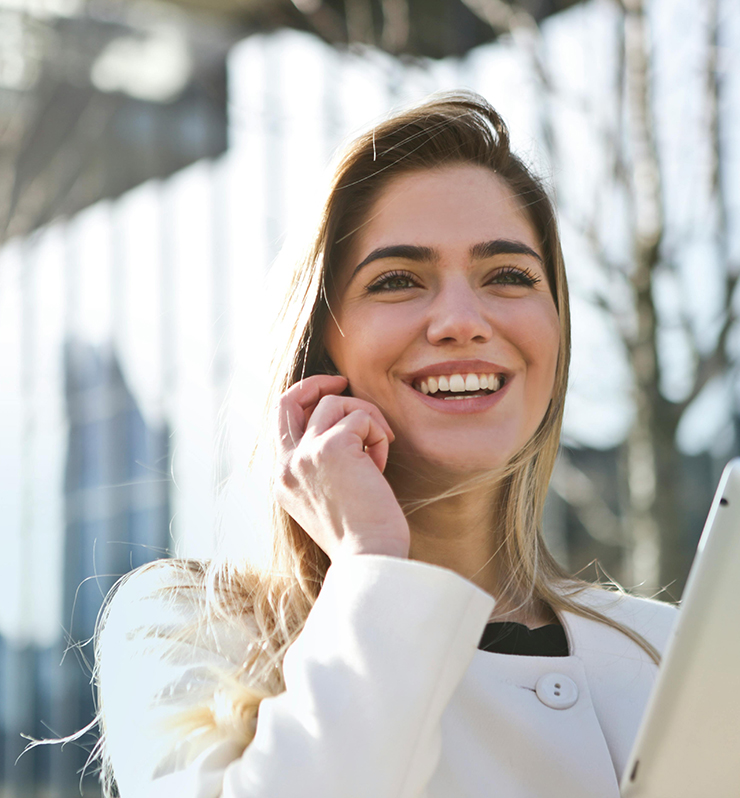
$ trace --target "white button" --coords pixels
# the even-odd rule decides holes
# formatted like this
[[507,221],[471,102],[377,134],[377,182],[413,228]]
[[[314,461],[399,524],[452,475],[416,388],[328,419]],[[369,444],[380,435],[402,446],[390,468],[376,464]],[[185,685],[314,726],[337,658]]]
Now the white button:
[[566,709],[572,707],[578,699],[578,687],[572,679],[560,673],[551,673],[542,676],[536,683],[536,693],[540,701],[547,706],[554,709]]

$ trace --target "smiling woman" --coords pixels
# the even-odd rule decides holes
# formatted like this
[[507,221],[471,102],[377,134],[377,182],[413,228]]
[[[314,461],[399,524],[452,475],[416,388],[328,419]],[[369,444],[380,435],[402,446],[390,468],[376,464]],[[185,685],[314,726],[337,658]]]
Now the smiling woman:
[[554,212],[543,187],[510,150],[506,126],[482,97],[454,93],[397,114],[351,144],[337,168],[313,245],[292,274],[282,315],[286,337],[277,347],[271,420],[275,430],[274,561],[266,571],[224,558],[205,563],[170,559],[140,569],[121,583],[101,621],[97,648],[104,789],[127,798],[156,795],[183,798],[290,798],[308,793],[334,798],[502,795],[508,798],[618,798],[618,782],[655,676],[655,665],[674,618],[675,608],[590,586],[564,573],[544,547],[540,528],[545,496],[558,448],[570,352],[567,286]]

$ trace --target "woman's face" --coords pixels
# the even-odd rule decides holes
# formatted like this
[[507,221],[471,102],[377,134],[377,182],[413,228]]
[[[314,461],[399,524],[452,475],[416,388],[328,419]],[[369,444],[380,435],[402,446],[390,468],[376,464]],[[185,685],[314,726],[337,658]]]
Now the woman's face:
[[507,184],[489,169],[471,165],[455,165],[398,176],[381,192],[339,272],[332,310],[337,321],[330,320],[324,336],[325,347],[341,374],[347,377],[352,394],[378,405],[397,437],[392,449],[394,459],[414,468],[468,474],[503,466],[533,435],[545,414],[553,389],[559,343],[559,323],[536,232]]

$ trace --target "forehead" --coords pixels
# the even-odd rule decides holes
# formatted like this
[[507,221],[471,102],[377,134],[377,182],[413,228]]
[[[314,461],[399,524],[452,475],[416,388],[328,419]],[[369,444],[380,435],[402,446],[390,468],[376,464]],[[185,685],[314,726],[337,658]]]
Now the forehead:
[[358,262],[371,250],[380,246],[403,244],[427,246],[443,249],[466,249],[477,242],[501,239],[518,240],[542,254],[537,234],[523,207],[506,182],[491,170],[476,165],[454,165],[404,174],[392,179],[375,200],[351,247],[351,260]]

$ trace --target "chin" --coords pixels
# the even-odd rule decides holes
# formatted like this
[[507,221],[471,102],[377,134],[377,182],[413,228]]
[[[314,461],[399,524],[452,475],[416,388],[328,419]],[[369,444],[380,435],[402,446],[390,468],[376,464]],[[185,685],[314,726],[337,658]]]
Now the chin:
[[403,442],[397,441],[392,447],[389,462],[393,471],[400,477],[404,471],[409,471],[434,483],[438,481],[440,485],[449,485],[451,481],[456,481],[488,474],[493,474],[506,466],[514,452],[488,446],[483,449],[459,446],[453,448],[441,447],[432,451],[425,447],[410,447],[404,452]]

